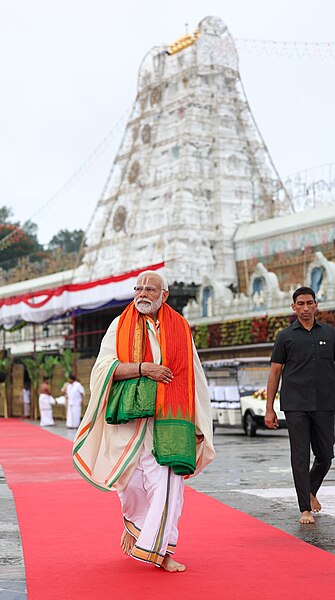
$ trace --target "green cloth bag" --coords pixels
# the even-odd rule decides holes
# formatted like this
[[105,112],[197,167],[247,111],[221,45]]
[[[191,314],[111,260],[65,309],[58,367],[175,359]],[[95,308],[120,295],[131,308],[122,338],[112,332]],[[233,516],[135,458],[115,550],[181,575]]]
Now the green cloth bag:
[[146,377],[141,377],[134,379],[122,380],[114,382],[109,393],[106,410],[105,419],[108,424],[119,424],[126,423],[130,420],[154,416],[155,412],[156,402],[157,382]]

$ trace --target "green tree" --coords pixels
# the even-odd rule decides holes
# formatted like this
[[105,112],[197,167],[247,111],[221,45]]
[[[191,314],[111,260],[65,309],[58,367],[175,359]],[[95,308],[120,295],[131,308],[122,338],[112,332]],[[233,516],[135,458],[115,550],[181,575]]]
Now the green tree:
[[0,207],[0,223],[3,224],[10,223],[13,216],[13,212],[11,208],[4,205],[5,206]]
[[32,397],[33,411],[33,415],[34,419],[38,419],[38,392],[41,370],[45,367],[43,366],[45,354],[44,352],[37,353],[35,358],[22,358],[21,360],[27,370],[31,385]]
[[84,231],[80,229],[71,231],[67,230],[60,230],[57,234],[53,236],[48,245],[49,252],[58,248],[62,248],[66,253],[78,252],[80,248],[82,241],[84,237]]
[[10,365],[10,357],[2,357],[0,360],[0,385],[2,389],[3,398],[4,404],[4,415],[6,419],[9,416],[8,413],[8,377]]
[[[73,372],[74,364],[74,355],[73,351],[69,348],[67,348],[61,353],[60,357],[60,361],[63,371],[65,378],[68,379],[69,375]],[[79,356],[77,352],[77,354],[77,359]]]
[[33,222],[29,220],[23,225],[23,230],[27,236],[31,239],[35,241],[39,248],[41,249],[42,247],[39,243],[37,238],[38,232],[38,228],[37,224],[33,223]]
[[28,256],[30,261],[39,260],[43,257],[44,252],[42,247],[39,243],[37,238],[38,228],[34,222],[27,221],[22,228],[19,222],[12,221],[13,213],[12,209],[4,205],[0,209],[0,241],[12,233],[11,243],[8,247],[0,251],[0,267],[6,271],[10,270],[16,266],[19,258]]
[[43,254],[42,248],[38,242],[36,236],[31,236],[28,234],[21,228],[11,224],[0,224],[0,240],[4,238],[9,234],[13,234],[15,241],[7,248],[3,249],[0,253],[0,267],[7,271],[15,267],[19,258],[29,256],[30,261],[39,259]]
[[51,383],[52,381],[55,366],[60,363],[60,359],[58,356],[47,355],[44,359],[42,366],[44,370],[46,375],[50,380]]
[[4,372],[7,378],[9,371],[10,360],[9,357],[2,357],[4,358],[0,358],[0,370],[3,374]]

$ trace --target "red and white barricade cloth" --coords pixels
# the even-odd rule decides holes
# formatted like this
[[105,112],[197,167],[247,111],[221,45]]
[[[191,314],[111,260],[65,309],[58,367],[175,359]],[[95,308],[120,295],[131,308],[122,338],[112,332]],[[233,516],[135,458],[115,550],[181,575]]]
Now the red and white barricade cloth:
[[4,298],[0,298],[0,325],[10,330],[17,322],[24,321],[34,323],[41,323],[60,316],[77,309],[84,309],[88,310],[97,309],[113,301],[129,300],[133,297],[134,289],[139,273],[145,270],[153,270],[163,275],[164,262],[119,275],[85,283],[68,284],[52,289],[46,289]]

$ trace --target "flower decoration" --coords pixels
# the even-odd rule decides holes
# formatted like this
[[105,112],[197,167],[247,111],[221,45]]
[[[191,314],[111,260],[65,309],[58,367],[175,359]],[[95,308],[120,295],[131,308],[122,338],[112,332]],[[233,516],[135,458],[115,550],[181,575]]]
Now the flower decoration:
[[[254,392],[253,397],[257,399],[264,400],[268,399],[267,398],[267,391],[265,387]],[[275,398],[277,401],[279,398],[279,392],[277,392]]]

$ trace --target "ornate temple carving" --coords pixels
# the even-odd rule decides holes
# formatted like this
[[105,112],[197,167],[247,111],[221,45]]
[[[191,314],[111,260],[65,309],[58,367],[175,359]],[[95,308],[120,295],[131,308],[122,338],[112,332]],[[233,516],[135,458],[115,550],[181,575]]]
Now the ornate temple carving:
[[128,271],[164,261],[168,280],[200,285],[205,275],[225,286],[237,281],[233,244],[233,235],[239,223],[261,220],[289,210],[288,198],[276,192],[283,188],[254,121],[241,82],[238,65],[238,56],[233,39],[226,25],[219,18],[207,17],[200,22],[196,30],[171,44],[154,48],[145,56],[139,70],[136,100],[113,166],[111,181],[106,196],[99,204],[87,235],[83,261],[76,271],[75,280],[92,279]]

